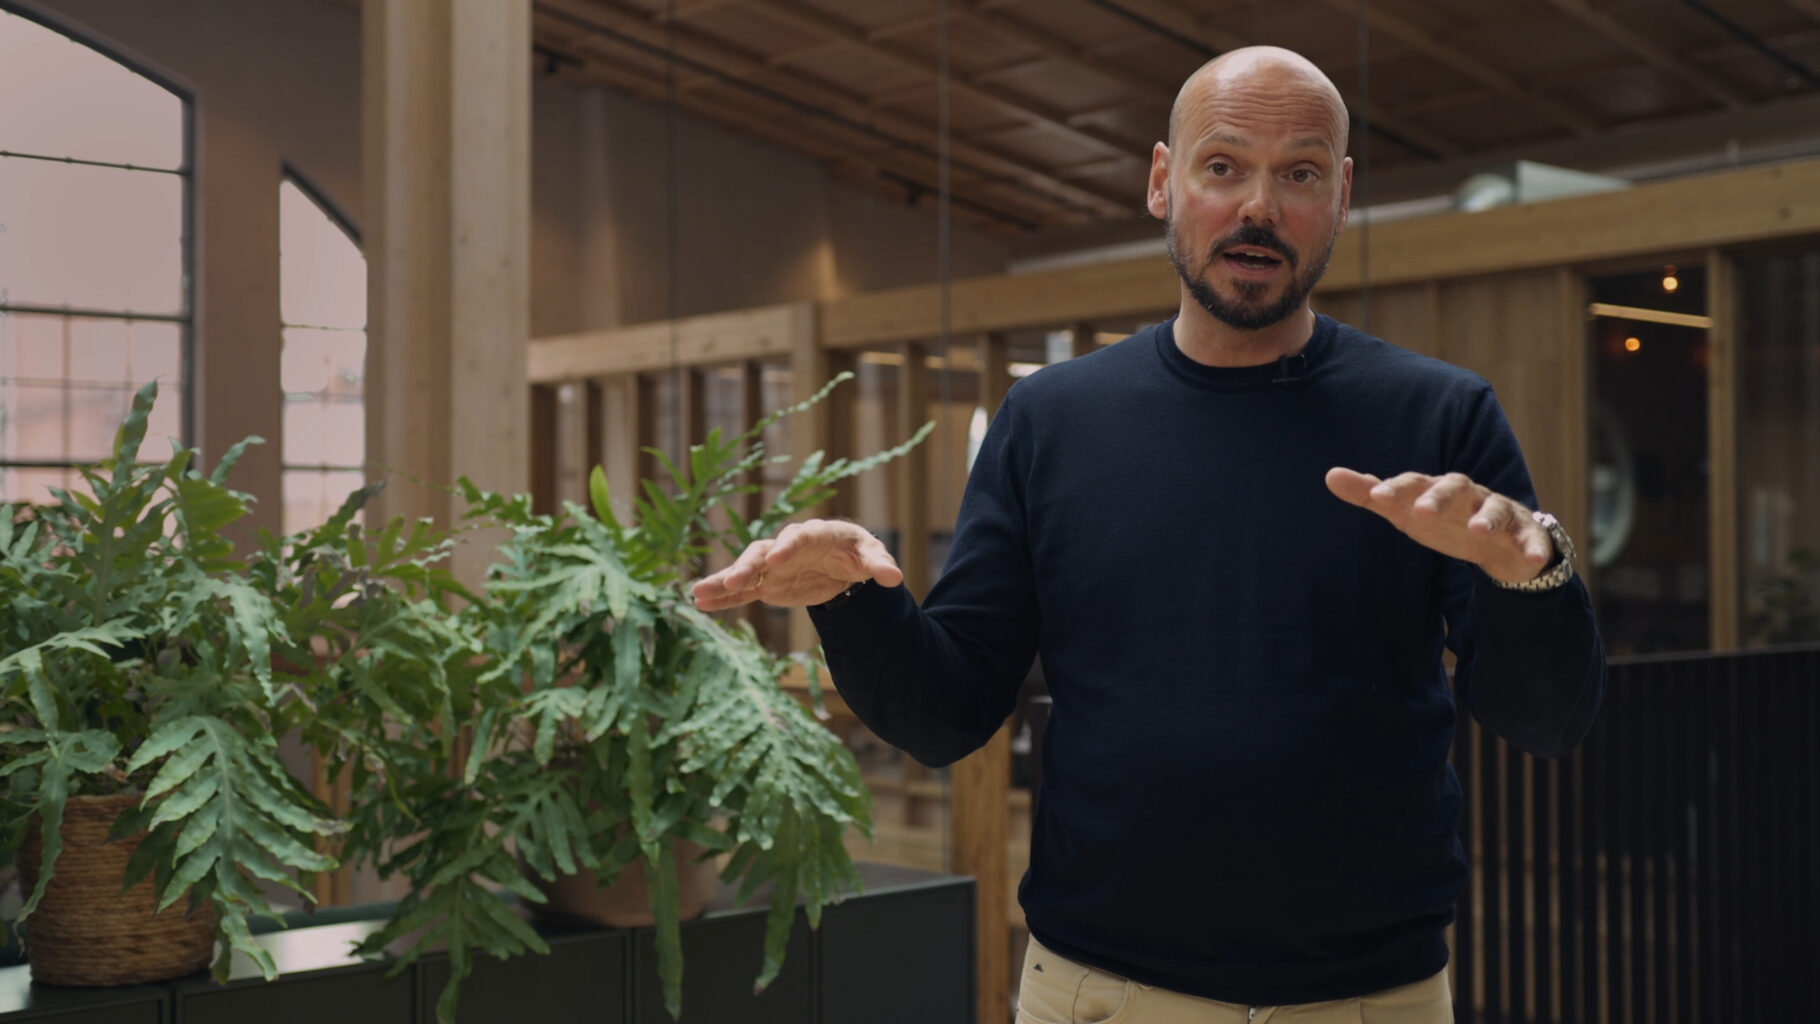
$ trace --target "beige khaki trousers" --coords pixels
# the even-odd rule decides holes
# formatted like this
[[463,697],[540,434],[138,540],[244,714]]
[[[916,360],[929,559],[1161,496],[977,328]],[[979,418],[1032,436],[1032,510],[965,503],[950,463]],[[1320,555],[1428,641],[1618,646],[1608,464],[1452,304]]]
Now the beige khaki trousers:
[[1019,994],[1017,1024],[1280,1024],[1453,1024],[1452,997],[1446,970],[1426,980],[1361,997],[1324,1002],[1267,1007],[1253,1007],[1210,1000],[1139,983],[1061,957],[1032,939],[1027,948]]

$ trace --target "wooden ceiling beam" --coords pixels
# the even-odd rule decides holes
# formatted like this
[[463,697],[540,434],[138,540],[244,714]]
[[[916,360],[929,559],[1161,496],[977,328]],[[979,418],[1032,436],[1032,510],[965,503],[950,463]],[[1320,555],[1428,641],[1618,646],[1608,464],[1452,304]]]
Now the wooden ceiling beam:
[[994,84],[1032,76],[1055,67],[1060,62],[1047,55],[1042,55],[973,74],[973,79],[977,84]]
[[[682,108],[751,135],[807,155],[823,163],[836,177],[877,190],[901,195],[906,188],[888,181],[879,173],[893,171],[904,178],[932,179],[936,170],[926,162],[906,161],[914,155],[885,146],[867,150],[850,139],[832,140],[805,131],[799,122],[793,127],[780,123],[774,114],[752,106],[698,95],[677,98]],[[1021,225],[1055,226],[1083,222],[1080,214],[1067,214],[1003,183],[954,174],[950,187],[958,194],[969,185],[978,190],[972,197],[977,203],[999,207],[1004,215],[995,217],[969,205],[954,204],[955,213],[974,225],[1000,232]],[[621,89],[641,99],[660,104],[669,102],[668,83],[618,63],[590,63],[561,72],[561,77],[571,82]],[[925,186],[933,195],[935,186]]]
[[[1395,113],[1407,117],[1415,117],[1489,101],[1499,94],[1492,90],[1484,88],[1457,90],[1399,104]],[[1759,51],[1745,44],[1735,42],[1723,44],[1713,49],[1683,55],[1682,59],[1691,65],[1708,66],[1729,61],[1760,56]],[[1585,84],[1611,74],[1636,70],[1643,65],[1631,65],[1615,68],[1608,63],[1589,64],[1554,75],[1554,81],[1559,85],[1571,87]],[[1820,30],[1806,29],[1768,38],[1764,41],[1773,48],[1786,52],[1812,45],[1820,40]],[[1755,109],[1778,99],[1748,102],[1744,109]],[[1813,1],[1820,7],[1820,0]]]
[[1054,171],[1058,176],[1066,178],[1094,177],[1103,174],[1112,173],[1134,167],[1148,167],[1148,161],[1135,156],[1123,155],[1059,167]]
[[[864,31],[837,20],[823,11],[792,0],[766,0],[749,9],[799,28],[849,40],[853,46],[868,54],[933,77],[940,78],[941,70],[936,61],[897,48],[867,40]],[[968,75],[950,73],[950,88],[974,99],[1027,118],[1031,123],[1077,143],[1108,152],[1120,152],[1139,147],[1139,143],[1111,137],[1099,132],[1072,127],[1066,123],[1066,113],[1052,110],[1030,100],[1015,97],[989,86],[975,84]]]
[[1007,15],[986,9],[980,0],[970,3],[963,0],[957,13],[986,27],[1008,40],[1032,47],[1052,60],[1081,70],[1134,93],[1161,102],[1166,108],[1173,102],[1177,85],[1159,82],[1126,70],[1123,65],[1094,58],[1084,49],[1052,33],[1016,20]]
[[1652,64],[1684,80],[1717,101],[1735,110],[1750,106],[1750,99],[1712,74],[1701,70],[1661,45],[1640,35],[1618,20],[1592,7],[1584,0],[1547,0],[1553,7],[1575,18],[1605,38],[1642,57]]
[[[774,65],[798,64],[813,57],[854,47],[859,44],[855,39],[843,36],[834,36],[774,54],[767,58],[767,63]],[[864,41],[876,42],[923,29],[939,20],[939,11],[931,11],[874,28],[863,30],[860,34]]]
[[[1602,130],[1597,122],[1569,106],[1527,88],[1509,75],[1492,67],[1482,59],[1469,56],[1455,47],[1437,40],[1416,24],[1378,6],[1371,6],[1367,8],[1369,23],[1373,29],[1398,40],[1462,74],[1491,87],[1545,115],[1582,136],[1594,136]],[[1359,8],[1355,0],[1322,0],[1328,7],[1348,16],[1356,16]]]
[[670,20],[670,2],[675,3],[675,20],[681,22],[737,4],[741,0],[659,0],[658,6],[649,16],[655,24],[668,24]]
[[1785,0],[1786,4],[1796,10],[1805,14],[1817,22],[1820,22],[1820,0]]
[[[678,54],[803,107],[871,127],[884,134],[933,150],[940,143],[936,126],[869,108],[850,95],[792,69],[768,68],[759,57],[684,25],[675,32]],[[956,162],[977,164],[1031,188],[1057,207],[1082,209],[1102,216],[1123,217],[1131,203],[1091,188],[1060,180],[1018,156],[975,144],[963,137],[951,137],[950,152]],[[670,28],[651,24],[638,8],[616,0],[539,0],[539,9],[551,12],[560,11],[575,20],[570,27],[587,29],[591,24],[660,50],[667,46]]]
[[[1251,45],[1249,41],[1218,27],[1215,22],[1177,6],[1169,0],[1120,0],[1120,5],[1132,13],[1184,40],[1188,40],[1217,53],[1221,53]],[[1350,111],[1378,128],[1425,149],[1443,159],[1462,155],[1465,149],[1450,140],[1399,117],[1376,102],[1365,103],[1361,97],[1334,82]],[[1356,15],[1352,0],[1327,0],[1332,5],[1344,5],[1347,14]],[[1173,107],[1173,92],[1170,101]]]

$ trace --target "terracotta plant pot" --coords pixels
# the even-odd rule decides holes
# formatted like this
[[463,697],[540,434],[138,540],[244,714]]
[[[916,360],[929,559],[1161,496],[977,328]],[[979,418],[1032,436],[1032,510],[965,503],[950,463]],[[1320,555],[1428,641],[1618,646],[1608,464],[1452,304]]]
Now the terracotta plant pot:
[[[67,801],[61,833],[63,846],[43,898],[25,926],[27,957],[34,983],[92,987],[136,985],[183,976],[207,968],[214,955],[215,917],[212,905],[186,916],[187,901],[181,901],[154,915],[157,900],[150,876],[122,894],[126,864],[145,834],[110,843],[107,838],[117,816],[138,804],[139,794],[111,796],[74,796]],[[17,858],[23,895],[29,895],[37,883],[43,854],[40,820],[34,815]]]
[[[552,883],[528,871],[527,876],[549,899],[548,903],[532,907],[533,915],[551,920],[588,922],[618,927],[640,927],[654,925],[644,859],[640,859],[624,868],[611,885],[601,888],[595,873],[585,870],[573,875],[560,876]],[[680,920],[688,920],[702,915],[719,891],[718,867],[713,858],[699,865],[696,861],[706,850],[697,844],[679,840],[675,844],[675,859],[678,871]]]

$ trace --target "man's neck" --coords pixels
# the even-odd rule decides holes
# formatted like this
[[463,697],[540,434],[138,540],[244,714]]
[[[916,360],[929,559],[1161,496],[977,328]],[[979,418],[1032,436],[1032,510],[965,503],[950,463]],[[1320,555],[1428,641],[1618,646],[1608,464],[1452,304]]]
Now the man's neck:
[[1215,367],[1241,367],[1263,365],[1300,352],[1311,339],[1316,322],[1315,315],[1307,303],[1279,323],[1257,330],[1246,330],[1233,327],[1217,319],[1190,296],[1185,295],[1174,329],[1175,344],[1187,356],[1199,364]]

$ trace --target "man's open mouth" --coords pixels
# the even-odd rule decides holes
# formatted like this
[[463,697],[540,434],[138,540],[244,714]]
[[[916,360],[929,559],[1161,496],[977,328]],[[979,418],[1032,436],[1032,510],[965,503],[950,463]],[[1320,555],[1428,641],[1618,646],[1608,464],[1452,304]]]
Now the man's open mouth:
[[1242,268],[1254,270],[1263,270],[1273,268],[1285,262],[1281,257],[1266,250],[1246,247],[1227,250],[1222,254],[1222,258]]

